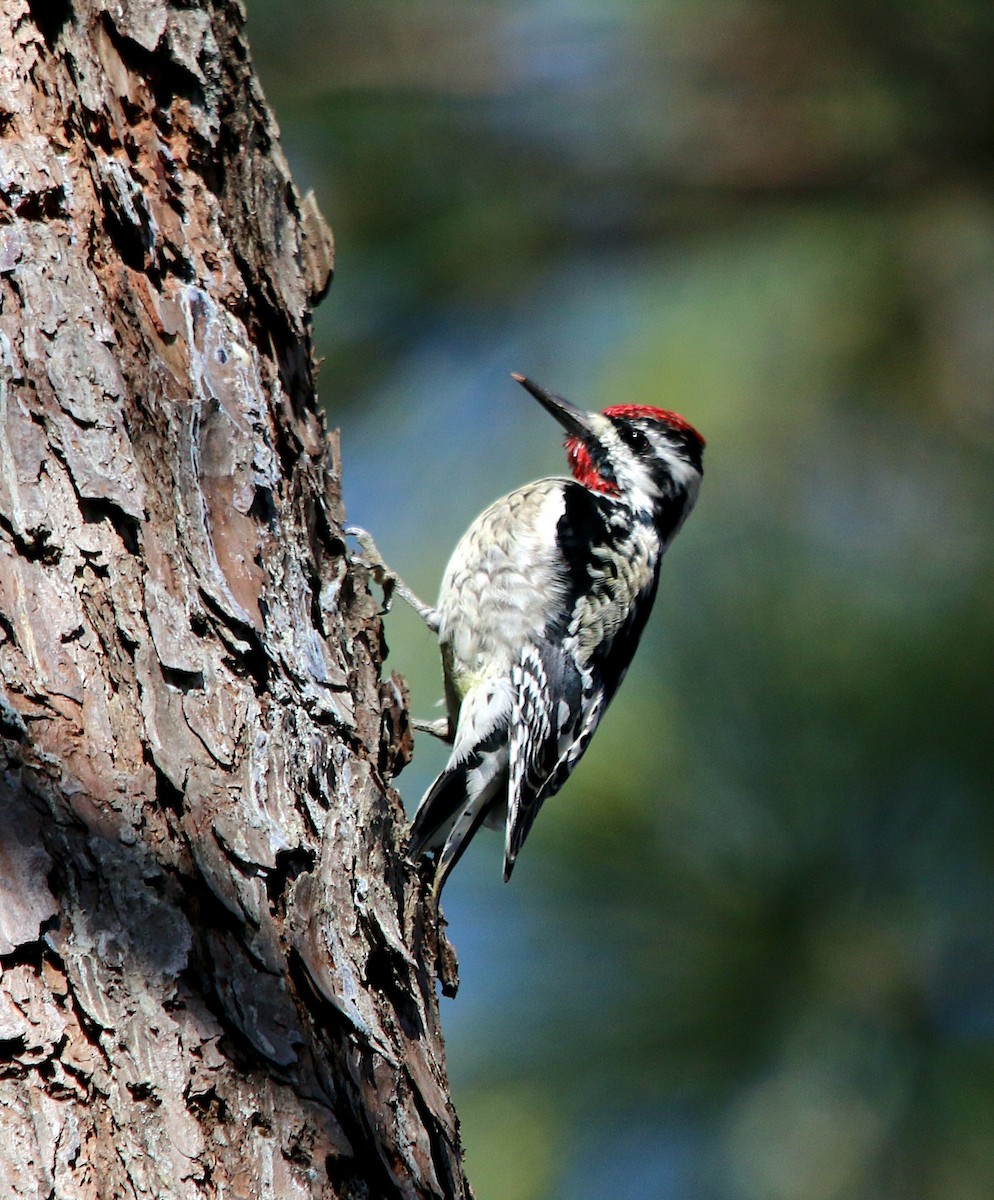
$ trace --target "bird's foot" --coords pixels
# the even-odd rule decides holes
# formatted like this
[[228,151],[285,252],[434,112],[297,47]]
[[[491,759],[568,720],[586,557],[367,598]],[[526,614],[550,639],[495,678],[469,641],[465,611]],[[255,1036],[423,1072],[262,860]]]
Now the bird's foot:
[[451,721],[447,716],[431,721],[412,719],[411,726],[415,731],[427,733],[451,745],[454,740],[454,732]]
[[345,534],[355,539],[362,552],[351,560],[366,566],[375,581],[383,590],[383,614],[389,612],[394,594],[399,596],[418,613],[432,631],[438,633],[439,619],[436,608],[422,601],[404,582],[401,577],[386,564],[371,534],[358,526],[349,526],[344,529]]

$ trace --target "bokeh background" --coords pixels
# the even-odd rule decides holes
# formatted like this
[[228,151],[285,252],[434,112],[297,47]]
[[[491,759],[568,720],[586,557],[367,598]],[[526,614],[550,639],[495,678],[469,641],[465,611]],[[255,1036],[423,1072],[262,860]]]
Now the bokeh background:
[[[323,402],[343,438],[348,517],[374,531],[386,558],[429,598],[460,530],[495,495],[564,466],[556,426],[507,376],[521,370],[589,408],[630,400],[682,411],[709,439],[702,501],[665,562],[660,598],[637,661],[580,770],[540,817],[508,888],[500,883],[500,839],[483,832],[448,885],[444,904],[463,970],[461,994],[443,1007],[451,1076],[478,1200],[990,1200],[994,1193],[994,778],[994,7],[989,0],[508,0],[248,0],[250,41],[300,186],[314,188],[339,242],[336,282],[317,316]],[[433,641],[401,606],[388,620],[390,664],[410,678],[416,712],[429,717],[441,686]],[[412,809],[445,752],[425,738],[399,784]]]

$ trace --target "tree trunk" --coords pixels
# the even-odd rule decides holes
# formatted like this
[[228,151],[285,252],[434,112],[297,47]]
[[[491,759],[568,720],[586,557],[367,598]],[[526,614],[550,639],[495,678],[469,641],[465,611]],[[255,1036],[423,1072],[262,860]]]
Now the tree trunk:
[[337,452],[315,409],[309,310],[330,279],[330,237],[312,203],[299,201],[249,62],[237,2],[193,6],[173,0],[1,0],[0,15],[0,681],[0,1195],[7,1197],[468,1197],[447,1087],[434,986],[434,929],[423,913],[418,876],[397,852],[406,822],[388,781],[411,751],[401,681],[381,682],[382,634],[376,605],[344,555]]

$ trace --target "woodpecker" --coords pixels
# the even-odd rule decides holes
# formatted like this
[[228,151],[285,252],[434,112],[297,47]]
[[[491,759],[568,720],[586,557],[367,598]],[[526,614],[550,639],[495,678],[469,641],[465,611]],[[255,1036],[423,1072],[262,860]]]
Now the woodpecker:
[[543,802],[560,790],[582,756],[632,660],[656,594],[661,558],[695,504],[701,480],[704,438],[680,415],[652,407],[627,403],[588,413],[519,374],[513,376],[566,430],[565,448],[573,477],[546,477],[510,492],[479,515],[459,541],[445,570],[436,606],[425,605],[385,566],[368,534],[353,529],[388,596],[393,589],[416,608],[439,639],[448,717],[437,723],[414,723],[452,743],[450,759],[421,801],[412,824],[408,853],[413,858],[435,852],[435,897],[480,825],[505,829],[504,880],[509,879],[518,854]]

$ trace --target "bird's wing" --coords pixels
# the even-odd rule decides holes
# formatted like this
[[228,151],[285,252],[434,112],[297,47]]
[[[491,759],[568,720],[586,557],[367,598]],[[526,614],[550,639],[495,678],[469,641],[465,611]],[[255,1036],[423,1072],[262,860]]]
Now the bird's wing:
[[[560,788],[589,741],[600,716],[599,707],[591,703],[589,680],[582,676],[573,656],[565,652],[561,645],[526,646],[511,670],[512,709],[509,744],[509,775],[504,878],[509,879],[517,855],[544,800]],[[549,696],[558,698],[550,708]]]

